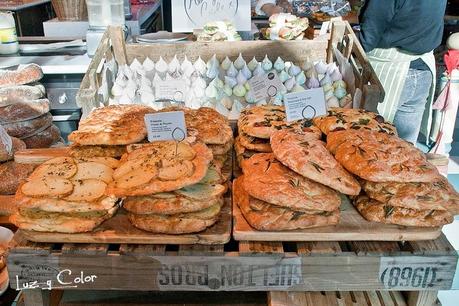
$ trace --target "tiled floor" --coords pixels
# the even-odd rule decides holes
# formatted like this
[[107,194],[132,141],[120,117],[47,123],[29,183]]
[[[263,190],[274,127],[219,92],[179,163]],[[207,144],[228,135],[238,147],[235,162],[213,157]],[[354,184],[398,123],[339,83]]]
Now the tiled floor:
[[[459,216],[456,216],[455,221],[451,224],[444,227],[443,231],[446,236],[455,249],[459,251]],[[459,156],[452,156],[450,160],[448,167],[448,179],[455,189],[459,191]],[[443,291],[439,292],[439,298],[443,306],[459,306],[459,290],[455,290],[453,291]],[[456,272],[455,287],[457,289],[459,289],[459,273]]]

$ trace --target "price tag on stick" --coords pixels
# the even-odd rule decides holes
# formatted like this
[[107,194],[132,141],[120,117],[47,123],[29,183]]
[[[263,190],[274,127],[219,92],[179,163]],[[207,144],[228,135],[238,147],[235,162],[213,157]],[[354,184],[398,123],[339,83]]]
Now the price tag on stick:
[[323,89],[321,88],[317,88],[299,92],[291,93],[284,95],[284,101],[286,112],[287,121],[289,122],[294,121],[306,119],[311,119],[318,116],[326,115],[326,104]]
[[182,141],[186,138],[187,134],[187,130],[185,120],[184,111],[175,111],[173,112],[163,112],[151,114],[147,114],[144,119],[147,130],[148,136],[148,140],[151,142],[155,141],[174,140],[178,142]]
[[267,98],[275,97],[278,93],[283,91],[285,88],[278,76],[276,72],[269,72],[269,73],[256,76],[250,79],[248,82],[250,86],[250,89],[253,93],[255,100],[258,101]]

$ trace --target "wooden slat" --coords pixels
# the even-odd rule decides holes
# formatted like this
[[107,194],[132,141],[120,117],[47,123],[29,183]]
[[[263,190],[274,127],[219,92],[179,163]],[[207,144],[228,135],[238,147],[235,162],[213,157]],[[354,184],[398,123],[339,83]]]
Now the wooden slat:
[[364,291],[354,291],[351,293],[354,297],[355,302],[356,300],[356,305],[368,305],[367,298]]
[[457,253],[444,234],[441,234],[440,237],[434,240],[420,241],[411,241],[407,242],[407,248],[415,254],[424,255],[444,255],[449,254],[453,255]]
[[265,255],[269,255],[273,253],[283,253],[283,246],[281,242],[255,242],[241,241],[243,242],[239,242],[239,252],[242,254],[261,253]]
[[315,254],[319,254],[332,253],[332,254],[341,252],[341,250],[340,246],[338,242],[299,242],[301,243],[297,243],[298,254],[304,255]]
[[378,291],[377,293],[384,306],[397,306],[394,302],[392,297],[390,293],[390,291]]
[[62,247],[62,253],[65,254],[88,255],[106,255],[108,251],[109,245],[107,244],[64,244]]
[[223,255],[224,253],[224,249],[223,245],[214,245],[216,246],[210,245],[180,245],[179,248],[178,254],[186,256],[187,255],[203,255],[214,256]]
[[436,291],[415,291],[413,292],[409,292],[408,295],[408,306],[432,306],[436,304],[438,292]]
[[153,245],[131,244],[121,244],[119,251],[121,255],[143,255],[148,256],[161,255],[165,255],[166,245],[157,245],[151,244]]
[[19,232],[17,232],[10,243],[11,248],[9,253],[37,254],[35,255],[47,255],[51,253],[52,248],[52,244],[40,243],[32,242],[28,240]]
[[305,295],[306,304],[304,305],[313,306],[328,306],[328,303],[327,298],[325,294],[321,292],[306,292]]
[[22,150],[15,153],[14,158],[16,163],[31,164],[40,164],[46,161],[56,157],[67,156],[69,155],[69,147],[61,147],[57,148],[52,148],[30,149]]
[[402,293],[397,291],[389,291],[390,294],[392,298],[395,302],[395,305],[398,306],[406,306],[407,304],[405,299]]
[[400,252],[400,248],[397,242],[387,242],[381,241],[383,242],[367,241],[350,241],[349,244],[352,250],[358,255],[374,254],[377,255],[392,254],[395,252]]
[[378,295],[375,291],[367,291],[363,293],[366,295],[366,296],[369,302],[368,305],[377,306],[383,306],[380,301]]

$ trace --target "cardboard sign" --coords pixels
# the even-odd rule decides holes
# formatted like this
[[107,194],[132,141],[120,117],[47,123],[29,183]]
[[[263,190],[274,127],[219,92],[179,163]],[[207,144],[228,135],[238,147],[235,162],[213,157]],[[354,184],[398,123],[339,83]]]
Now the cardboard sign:
[[274,97],[281,91],[285,90],[285,87],[275,72],[271,72],[253,77],[248,82],[250,86],[250,89],[253,93],[255,100],[257,101],[268,98]]
[[193,32],[194,29],[201,29],[207,23],[211,21],[225,21],[223,20],[232,21],[238,31],[251,31],[251,0],[171,0],[172,20],[172,28],[173,32]]
[[184,113],[183,111],[176,111],[172,112],[165,112],[150,114],[145,115],[144,119],[147,130],[149,142],[169,140],[182,141],[186,138],[187,132],[185,120]]
[[287,122],[294,121],[305,119],[311,119],[317,116],[326,115],[326,104],[323,89],[321,88],[314,88],[316,89],[305,90],[305,91],[286,94],[284,97],[284,101],[286,112]]
[[167,101],[182,102],[184,101],[184,96],[187,88],[184,80],[166,80],[164,81],[159,81],[155,83],[156,101],[167,100]]

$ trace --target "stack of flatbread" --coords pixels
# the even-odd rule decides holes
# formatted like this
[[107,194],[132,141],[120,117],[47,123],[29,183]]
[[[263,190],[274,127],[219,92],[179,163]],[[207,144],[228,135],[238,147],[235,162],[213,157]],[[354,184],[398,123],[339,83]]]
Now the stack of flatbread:
[[80,121],[78,130],[71,133],[68,138],[73,142],[71,149],[71,155],[76,158],[85,157],[107,157],[120,158],[126,151],[126,145],[143,142],[147,135],[147,131],[144,121],[145,114],[154,113],[154,109],[141,105],[113,105],[93,110],[85,119]]
[[300,175],[281,164],[272,153],[258,153],[242,162],[242,169],[244,174],[236,179],[233,184],[234,201],[239,207],[244,217],[251,226],[258,230],[278,231],[299,229],[337,224],[339,220],[339,209],[341,202],[339,194],[330,188]]
[[239,165],[243,160],[248,158],[257,153],[271,153],[272,149],[270,143],[270,138],[273,132],[284,129],[298,129],[313,133],[319,139],[321,135],[320,130],[309,121],[301,121],[290,123],[286,122],[285,108],[281,106],[268,105],[270,106],[259,106],[242,110],[238,123],[238,136],[235,141],[235,150]]
[[181,234],[201,231],[211,226],[218,221],[226,187],[218,183],[220,177],[214,168],[209,170],[213,156],[212,151],[204,143],[188,138],[181,142],[169,141],[160,141],[129,148],[129,152],[122,156],[120,167],[114,171],[114,180],[107,189],[107,194],[125,198],[123,207],[127,210],[129,219],[133,225],[140,229],[156,233],[175,234]]
[[82,160],[69,157],[59,157],[50,160],[36,168],[24,184],[20,186],[16,194],[18,209],[17,213],[12,216],[12,222],[21,229],[50,232],[74,233],[91,231],[107,219],[113,216],[117,209],[116,196],[106,196],[106,186],[112,182],[114,170],[118,165],[118,161],[112,158],[89,158]]
[[428,162],[424,154],[412,145],[399,138],[384,131],[361,129],[348,129],[329,133],[327,139],[327,147],[344,168],[361,179],[361,184],[365,193],[358,196],[354,199],[354,205],[367,220],[385,223],[412,226],[433,227],[453,222],[453,215],[458,212],[459,197],[447,180],[440,175],[435,167]]

